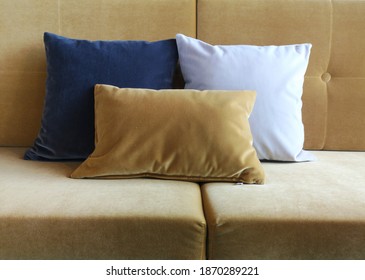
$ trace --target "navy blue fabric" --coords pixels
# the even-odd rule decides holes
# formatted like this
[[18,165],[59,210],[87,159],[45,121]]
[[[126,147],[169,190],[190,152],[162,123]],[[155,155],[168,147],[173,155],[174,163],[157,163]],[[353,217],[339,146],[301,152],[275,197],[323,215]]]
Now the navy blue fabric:
[[25,154],[23,158],[33,160],[84,160],[94,150],[94,84],[100,84],[114,85],[118,87],[164,89],[172,87],[173,75],[178,58],[176,43],[175,39],[152,42],[140,41],[92,41],[72,39],[49,33],[44,33],[44,39],[47,62],[47,72],[46,93],[41,128],[33,146]]

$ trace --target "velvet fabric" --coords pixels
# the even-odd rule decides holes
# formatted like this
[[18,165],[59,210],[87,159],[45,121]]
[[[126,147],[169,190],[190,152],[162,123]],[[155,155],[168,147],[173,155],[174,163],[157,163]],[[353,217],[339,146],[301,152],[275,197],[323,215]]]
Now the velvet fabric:
[[2,175],[0,182],[0,259],[34,259],[38,260],[49,259],[71,260],[76,259],[112,259],[116,260],[143,259],[159,260],[163,259],[188,260],[205,259],[206,227],[202,206],[200,187],[197,183],[179,181],[135,179],[131,180],[71,180],[68,175],[78,166],[79,162],[63,162],[23,161],[24,148],[8,148],[0,147],[0,168]]
[[26,1],[0,0],[0,7],[0,100],[0,146],[31,146],[39,133],[45,94],[46,68],[46,57],[44,53],[43,33],[47,31],[71,38],[85,38],[91,40],[141,40],[154,41],[172,38],[179,32],[196,37],[196,0],[153,0],[149,1],[123,0],[110,0],[106,1],[94,0],[80,0],[76,1],[64,0],[38,0]]
[[365,225],[364,152],[337,152],[317,151],[313,152],[319,160],[315,162],[296,164],[274,163],[263,162],[267,180],[265,185],[242,185],[214,182],[199,185],[191,182],[150,179],[123,179],[73,180],[67,177],[78,166],[79,162],[43,162],[22,160],[25,148],[0,147],[0,169],[2,173],[0,184],[0,259],[204,259],[207,243],[207,259],[365,259]]
[[94,149],[94,111],[93,88],[96,83],[105,83],[122,87],[134,87],[159,89],[172,87],[173,75],[177,61],[177,52],[175,40],[171,39],[154,42],[140,41],[92,41],[72,39],[45,32],[44,38],[47,60],[47,76],[46,93],[41,128],[33,146],[26,153],[23,158],[33,160],[74,160],[85,159]]
[[15,6],[14,0],[1,0],[0,5],[1,30],[0,39],[0,146],[31,146],[39,132],[45,93],[46,63],[42,38],[44,30],[73,38],[86,38],[92,40],[145,40],[152,41],[172,38],[179,33],[216,45],[276,45],[295,44],[308,42],[313,45],[304,84],[303,97],[303,122],[305,130],[305,149],[324,150],[365,150],[365,124],[363,114],[365,103],[365,69],[363,60],[365,45],[365,6],[362,0],[338,0],[334,1],[320,0],[313,1],[303,0],[289,1],[285,0],[267,1],[237,0],[161,0],[148,1],[118,0],[103,2],[98,0],[60,1],[41,0],[23,1]]
[[343,152],[313,151],[318,161],[298,164],[292,163],[264,162],[263,166],[267,176],[266,184],[262,186],[248,185],[241,186],[227,183],[207,183],[202,186],[202,191],[204,210],[208,226],[208,259],[236,259],[301,260],[365,259],[365,193],[364,152]]
[[106,85],[95,85],[95,151],[71,174],[71,178],[126,178],[149,177],[193,181],[226,181],[263,184],[264,180],[264,172],[252,144],[252,139],[248,119],[253,107],[255,99],[255,91],[217,91],[173,90],[123,89]]
[[365,38],[365,2],[361,0],[338,0],[334,1],[320,0],[313,1],[303,0],[290,1],[286,0],[265,1],[247,0],[197,0],[197,21],[198,39],[213,45],[282,45],[304,43],[312,43],[310,59],[304,82],[302,115],[305,132],[304,148],[315,150],[365,150],[365,123],[364,119],[365,95],[365,73],[364,60]]
[[[67,177],[80,163],[26,161],[22,160],[26,146],[31,146],[39,131],[45,92],[46,62],[42,37],[45,30],[74,38],[87,38],[93,40],[161,40],[174,37],[178,32],[216,45],[278,45],[310,42],[313,46],[304,84],[303,107],[303,121],[305,129],[305,148],[319,150],[365,150],[365,71],[364,62],[365,38],[365,0],[297,0],[293,1],[283,0],[268,1],[260,0],[56,0],[38,0],[26,1],[0,0],[0,248],[0,259],[205,259],[205,243],[209,259],[365,259],[364,174],[365,157],[363,152],[342,152],[312,151],[319,161],[299,164],[263,163],[267,179],[265,185],[237,185],[233,183],[211,183],[202,185],[205,212],[202,211],[202,200],[199,184],[179,181],[140,179],[110,180],[72,180]],[[206,227],[205,216],[209,223],[209,232]]]

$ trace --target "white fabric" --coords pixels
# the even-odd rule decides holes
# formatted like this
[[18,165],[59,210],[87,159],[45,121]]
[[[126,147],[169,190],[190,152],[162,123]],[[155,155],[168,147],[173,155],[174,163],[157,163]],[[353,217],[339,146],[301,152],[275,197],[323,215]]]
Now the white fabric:
[[259,158],[263,160],[294,161],[307,161],[316,159],[311,153],[303,150],[304,138],[304,127],[302,121],[302,97],[304,77],[308,64],[312,44],[303,44],[280,46],[221,45],[214,46],[199,40],[178,33],[176,37],[181,68],[185,83],[185,88],[204,90],[212,89],[237,90],[247,89],[257,91],[257,98],[253,111],[250,117],[250,124],[253,136],[253,143]]

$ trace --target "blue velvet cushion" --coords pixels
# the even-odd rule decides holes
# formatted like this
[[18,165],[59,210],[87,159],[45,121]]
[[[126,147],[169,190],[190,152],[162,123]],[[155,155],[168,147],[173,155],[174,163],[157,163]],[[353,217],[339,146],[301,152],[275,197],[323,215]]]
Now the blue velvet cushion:
[[140,41],[92,41],[72,39],[45,32],[44,39],[47,62],[47,71],[46,94],[40,132],[33,145],[24,155],[24,159],[39,160],[83,160],[94,150],[94,107],[93,90],[95,84],[107,84],[119,87],[161,89],[171,88],[174,72],[178,57],[175,39],[152,42]]

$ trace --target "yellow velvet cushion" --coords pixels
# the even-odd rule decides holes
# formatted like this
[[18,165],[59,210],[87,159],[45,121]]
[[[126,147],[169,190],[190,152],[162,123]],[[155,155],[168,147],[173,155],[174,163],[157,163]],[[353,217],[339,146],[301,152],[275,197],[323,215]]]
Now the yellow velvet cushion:
[[264,172],[252,144],[252,139],[248,119],[255,101],[255,91],[208,91],[186,90],[160,90],[121,88],[105,85],[95,85],[95,151],[71,174],[71,178],[132,178],[143,177],[195,181],[222,181],[264,184]]

